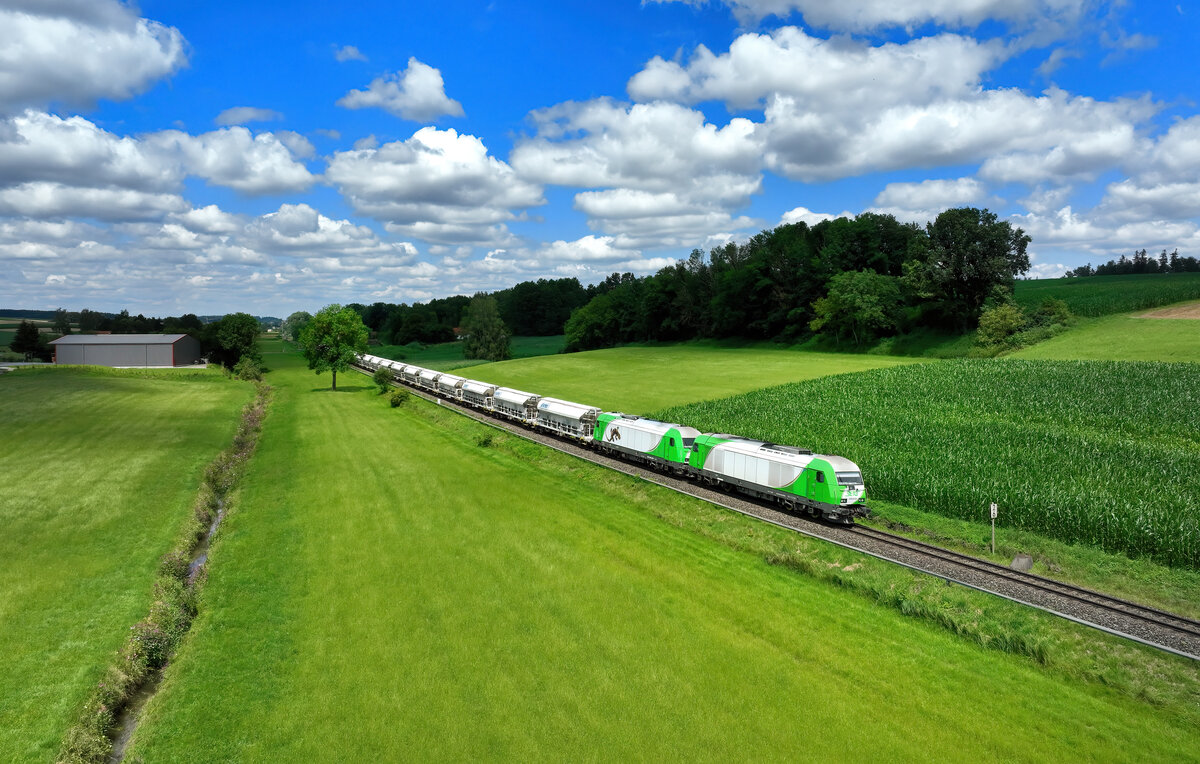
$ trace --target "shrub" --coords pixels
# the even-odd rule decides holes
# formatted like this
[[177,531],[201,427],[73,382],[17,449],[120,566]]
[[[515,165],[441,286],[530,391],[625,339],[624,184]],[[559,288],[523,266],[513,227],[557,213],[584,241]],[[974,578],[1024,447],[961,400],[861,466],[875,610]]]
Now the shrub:
[[977,333],[977,343],[984,346],[999,345],[1009,345],[1013,337],[1025,327],[1026,321],[1024,313],[1020,307],[1012,303],[1004,303],[983,312],[980,317]]
[[392,373],[386,368],[381,366],[375,370],[372,379],[375,385],[378,386],[380,395],[386,393],[391,386],[393,381]]
[[408,401],[410,394],[407,390],[401,389],[396,389],[391,395],[389,400],[391,407],[395,408],[403,405]]
[[186,578],[190,562],[188,555],[184,550],[176,549],[163,557],[160,563],[159,571],[160,575],[182,581]]
[[259,362],[254,358],[248,355],[243,355],[233,367],[232,372],[237,379],[245,381],[261,381],[263,376],[263,369]]

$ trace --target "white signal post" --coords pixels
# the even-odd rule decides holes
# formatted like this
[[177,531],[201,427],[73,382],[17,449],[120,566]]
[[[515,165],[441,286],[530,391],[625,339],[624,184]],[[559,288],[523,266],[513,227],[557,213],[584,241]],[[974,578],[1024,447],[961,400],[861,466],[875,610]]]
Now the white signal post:
[[998,515],[998,505],[994,502],[990,504],[990,513],[992,528],[992,539],[991,550],[994,555],[995,551],[995,522]]

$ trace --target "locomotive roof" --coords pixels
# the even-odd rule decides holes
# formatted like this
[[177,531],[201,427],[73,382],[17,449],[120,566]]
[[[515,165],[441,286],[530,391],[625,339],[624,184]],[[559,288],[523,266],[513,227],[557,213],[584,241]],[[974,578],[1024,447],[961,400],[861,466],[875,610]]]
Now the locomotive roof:
[[681,437],[688,438],[694,438],[700,435],[700,431],[694,428],[666,422],[615,412],[605,412],[606,415],[611,415],[618,418],[611,420],[610,424],[656,434],[663,434],[672,429],[679,431]]

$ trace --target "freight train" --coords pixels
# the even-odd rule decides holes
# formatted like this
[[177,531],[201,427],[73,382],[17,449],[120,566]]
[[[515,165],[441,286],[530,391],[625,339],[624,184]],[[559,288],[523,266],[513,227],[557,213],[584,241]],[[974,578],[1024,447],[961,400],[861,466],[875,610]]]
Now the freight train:
[[773,502],[784,508],[841,523],[869,515],[864,481],[859,467],[849,459],[727,434],[703,433],[694,428],[617,412],[603,412],[600,408],[517,390],[371,355],[364,354],[357,357],[357,365],[365,370],[388,369],[394,381],[467,406],[659,471]]

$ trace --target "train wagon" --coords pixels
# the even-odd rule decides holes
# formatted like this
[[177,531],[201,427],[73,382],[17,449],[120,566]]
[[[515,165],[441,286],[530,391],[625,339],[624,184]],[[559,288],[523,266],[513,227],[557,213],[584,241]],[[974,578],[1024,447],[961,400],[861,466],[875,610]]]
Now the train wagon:
[[406,383],[412,386],[417,386],[420,378],[420,373],[425,370],[421,367],[413,365],[405,365],[402,370],[402,380]]
[[537,405],[542,396],[509,388],[500,387],[495,389],[493,396],[493,411],[506,417],[532,426],[537,421],[538,415]]
[[496,389],[495,385],[474,380],[465,380],[461,386],[462,399],[473,406],[490,411],[493,407],[493,397]]
[[832,521],[849,522],[855,517],[867,516],[865,489],[859,467],[844,457],[814,454],[808,450],[721,434],[704,434],[696,437],[689,464],[706,483],[732,486],[748,494],[775,501],[789,509],[806,511]]
[[594,445],[601,451],[618,452],[627,459],[684,474],[695,438],[701,434],[697,429],[616,412],[605,412],[599,416],[594,433]]
[[442,373],[431,369],[424,369],[418,374],[417,384],[420,388],[436,393],[438,389],[438,380]]
[[447,373],[444,373],[439,376],[437,383],[437,392],[444,397],[453,400],[461,400],[462,396],[461,387],[466,380],[462,377]]
[[592,439],[600,409],[596,407],[548,397],[544,397],[537,404],[537,416],[536,425],[540,428],[548,429],[584,441]]

